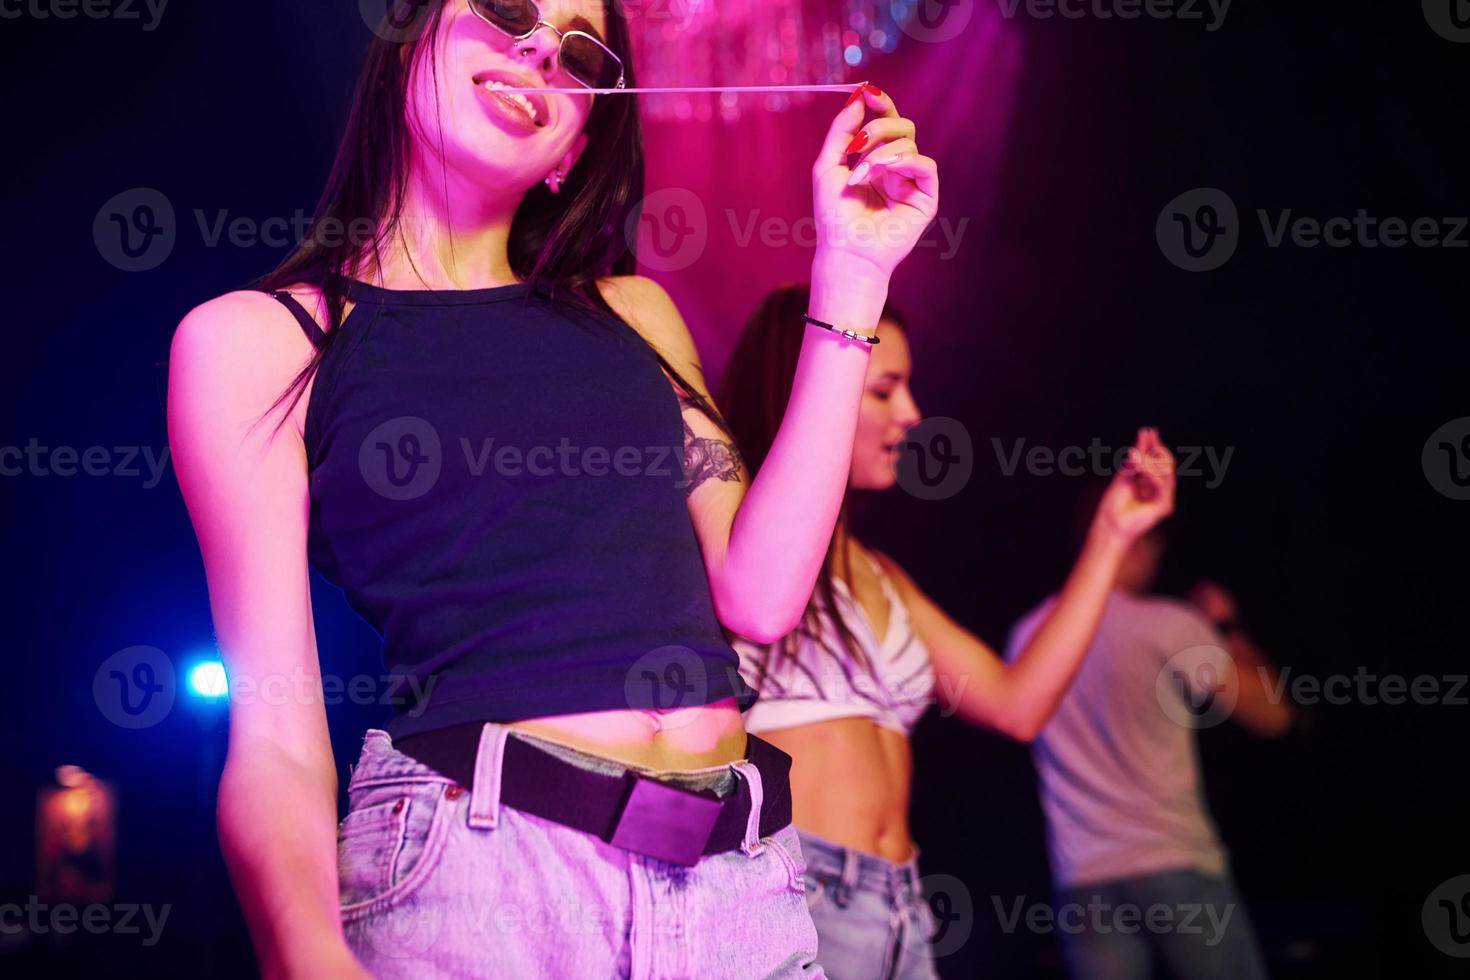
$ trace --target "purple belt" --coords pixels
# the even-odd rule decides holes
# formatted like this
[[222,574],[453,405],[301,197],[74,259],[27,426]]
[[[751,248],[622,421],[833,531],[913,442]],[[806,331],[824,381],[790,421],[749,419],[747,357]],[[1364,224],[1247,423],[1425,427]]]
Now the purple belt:
[[[619,775],[606,775],[582,768],[519,738],[505,739],[500,800],[502,804],[587,833],[621,848],[676,864],[692,866],[702,857],[736,849],[743,843],[753,800],[748,782],[741,777],[736,794],[721,800],[712,790],[693,791],[665,783],[629,769]],[[467,788],[472,788],[483,722],[470,722],[403,737],[393,747]],[[790,755],[748,732],[745,756],[759,772],[763,798],[760,810],[759,837],[771,836],[791,823]]]

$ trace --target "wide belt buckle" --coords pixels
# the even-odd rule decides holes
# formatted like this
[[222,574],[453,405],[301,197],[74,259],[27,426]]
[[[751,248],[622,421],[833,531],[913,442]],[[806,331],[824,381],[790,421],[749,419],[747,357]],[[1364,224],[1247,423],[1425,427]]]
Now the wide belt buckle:
[[703,855],[725,801],[657,781],[628,769],[624,778],[632,784],[608,842],[615,846],[682,866],[694,866]]

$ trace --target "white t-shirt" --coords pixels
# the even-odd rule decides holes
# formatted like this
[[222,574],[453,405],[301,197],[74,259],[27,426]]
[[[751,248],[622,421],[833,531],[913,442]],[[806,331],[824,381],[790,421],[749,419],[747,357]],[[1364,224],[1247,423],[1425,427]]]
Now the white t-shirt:
[[[1071,688],[1032,746],[1046,820],[1053,877],[1058,886],[1068,887],[1186,867],[1223,874],[1228,856],[1204,803],[1196,741],[1198,707],[1208,702],[1208,688],[1231,668],[1220,634],[1194,609],[1176,600],[1112,592],[1093,643]],[[1055,603],[1053,595],[1016,624],[1007,643],[1006,659],[1014,659]]]

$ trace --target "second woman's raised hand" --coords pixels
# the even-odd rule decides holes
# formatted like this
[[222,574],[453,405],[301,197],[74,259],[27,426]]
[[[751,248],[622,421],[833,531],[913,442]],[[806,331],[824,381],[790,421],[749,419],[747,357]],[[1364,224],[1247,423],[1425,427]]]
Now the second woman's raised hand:
[[[867,84],[851,97],[833,120],[812,171],[818,251],[871,265],[873,273],[885,277],[908,255],[938,212],[938,181],[936,160],[918,153],[914,123],[899,114],[890,96]],[[878,115],[863,124],[868,107]]]
[[1114,477],[1100,501],[1095,519],[1130,543],[1148,531],[1174,510],[1176,477],[1174,458],[1160,438],[1156,428],[1139,428],[1136,442],[1129,451],[1127,461]]

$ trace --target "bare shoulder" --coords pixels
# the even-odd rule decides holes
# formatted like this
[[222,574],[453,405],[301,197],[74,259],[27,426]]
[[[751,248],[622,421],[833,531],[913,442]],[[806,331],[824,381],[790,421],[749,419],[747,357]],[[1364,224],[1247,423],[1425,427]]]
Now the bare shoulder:
[[[299,369],[301,359],[311,357],[313,348],[294,312],[272,294],[259,290],[241,289],[213,298],[190,310],[176,327],[170,356],[206,355],[212,359],[238,357],[260,360],[280,359],[291,362]],[[310,284],[295,284],[285,289],[316,322],[323,331],[329,330],[330,318],[322,292]]]
[[644,275],[618,275],[598,279],[599,291],[616,312],[642,333],[658,334],[683,329],[686,334],[687,329],[672,298],[658,282]]
[[641,275],[604,277],[598,281],[599,290],[610,306],[656,350],[660,353],[685,377],[707,395],[704,376],[698,353],[687,325],[673,300],[663,286],[652,279]]
[[313,349],[295,316],[278,300],[263,291],[239,290],[216,297],[190,310],[175,328],[171,341],[169,357],[170,386],[175,395],[187,396],[188,403],[202,407],[227,402],[237,406],[256,405],[264,411],[312,357]]

